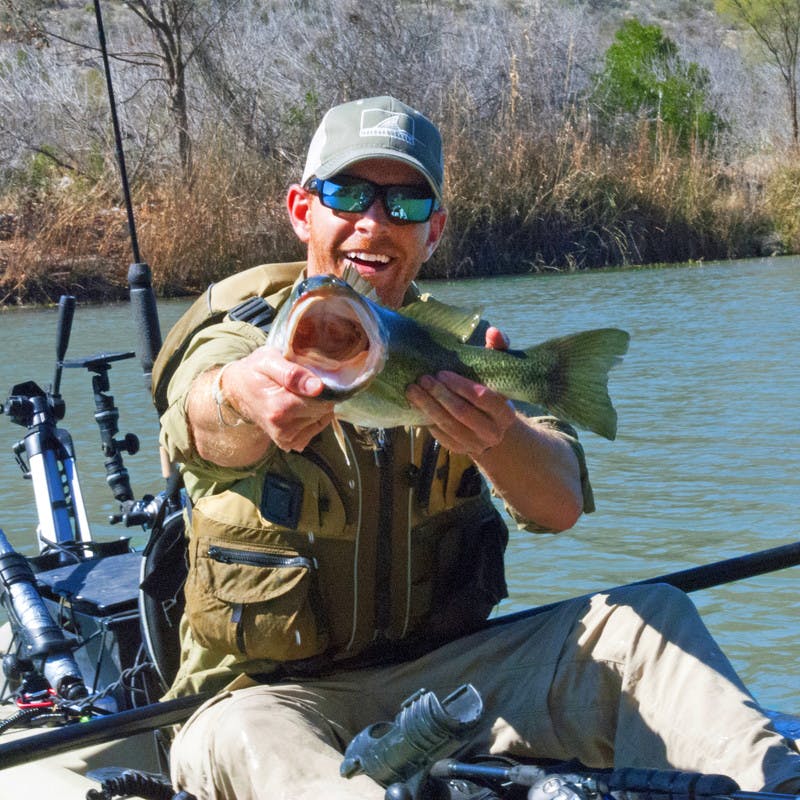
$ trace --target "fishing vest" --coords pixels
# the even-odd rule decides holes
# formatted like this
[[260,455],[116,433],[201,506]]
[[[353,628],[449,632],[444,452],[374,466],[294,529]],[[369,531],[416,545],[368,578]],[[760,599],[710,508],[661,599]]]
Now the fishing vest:
[[[437,642],[473,631],[507,593],[502,559],[509,534],[480,473],[469,458],[443,449],[424,429],[364,430],[345,423],[343,443],[327,428],[301,454],[272,448],[265,460],[244,475],[193,498],[188,530],[189,572],[185,586],[186,614],[194,645],[206,649],[204,662],[251,663],[278,662],[300,668],[392,649],[394,643]],[[225,336],[224,326],[208,328],[220,319],[242,318],[241,306],[249,304],[265,320],[272,312],[251,299],[264,298],[270,308],[283,302],[304,264],[299,264],[260,266],[217,283],[193,305],[167,337],[152,374],[156,406],[166,407],[166,385],[194,333]],[[254,323],[265,342],[267,324]],[[182,469],[192,472],[190,461]]]
[[430,436],[400,429],[384,432],[376,442],[350,426],[344,426],[347,460],[334,436],[322,433],[300,454],[276,450],[254,473],[224,491],[197,499],[191,514],[189,572],[185,588],[187,617],[196,642],[211,651],[232,653],[243,660],[297,662],[324,656],[337,660],[352,658],[369,649],[412,638],[436,641],[473,631],[506,593],[502,560],[508,534],[475,467],[438,448]]

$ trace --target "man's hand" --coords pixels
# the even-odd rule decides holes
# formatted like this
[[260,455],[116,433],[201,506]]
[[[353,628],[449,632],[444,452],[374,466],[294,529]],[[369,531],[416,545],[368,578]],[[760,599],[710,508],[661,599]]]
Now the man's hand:
[[[501,394],[452,372],[441,372],[434,376],[424,375],[416,383],[408,387],[406,398],[429,418],[431,434],[447,449],[477,457],[499,444],[516,419],[516,414],[509,400]],[[485,334],[486,347],[492,349],[507,349],[509,345],[507,337],[497,328],[490,327]]]
[[502,350],[506,350],[509,348],[510,344],[508,337],[496,327],[490,326],[487,330],[485,336],[485,347],[491,349]]
[[[423,376],[407,390],[407,398],[431,420],[431,433],[450,451],[469,454],[499,495],[524,518],[552,531],[564,530],[574,525],[583,508],[583,495],[578,458],[568,442],[545,425],[517,414],[508,399],[495,391],[450,372],[442,372],[434,376]],[[508,349],[508,339],[495,327],[486,332],[486,346],[495,349]]]
[[[300,451],[333,420],[333,403],[316,399],[324,387],[319,378],[307,369],[283,358],[277,348],[261,347],[249,355],[228,364],[222,377],[222,394],[226,402],[221,411],[217,408],[211,391],[219,377],[219,370],[211,370],[199,376],[192,387],[187,409],[195,447],[201,457],[221,466],[242,467],[258,462],[273,444],[285,451]],[[247,424],[236,423],[239,417]]]
[[280,449],[300,451],[333,420],[333,402],[316,399],[324,387],[322,381],[312,372],[302,366],[284,359],[277,349],[264,346],[229,366],[225,375],[225,387],[233,406],[247,419],[263,430]]

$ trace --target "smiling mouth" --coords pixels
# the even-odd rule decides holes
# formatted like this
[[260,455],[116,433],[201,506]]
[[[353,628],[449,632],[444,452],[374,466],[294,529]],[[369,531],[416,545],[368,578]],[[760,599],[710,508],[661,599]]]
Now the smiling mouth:
[[389,264],[391,260],[390,257],[382,254],[369,253],[362,251],[350,251],[346,253],[346,257],[351,263],[357,267],[365,268],[369,270],[380,270]]

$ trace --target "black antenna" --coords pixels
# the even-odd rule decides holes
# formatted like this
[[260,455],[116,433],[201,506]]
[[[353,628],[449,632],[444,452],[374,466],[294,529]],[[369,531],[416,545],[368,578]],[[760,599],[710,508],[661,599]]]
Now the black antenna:
[[132,307],[140,342],[139,355],[148,391],[150,390],[152,367],[162,342],[156,306],[155,294],[152,288],[152,274],[148,265],[141,261],[123,149],[109,62],[101,10],[99,0],[94,0],[94,5],[100,45],[103,61],[115,140],[117,157],[127,215],[129,232],[134,263],[129,266],[128,279]]

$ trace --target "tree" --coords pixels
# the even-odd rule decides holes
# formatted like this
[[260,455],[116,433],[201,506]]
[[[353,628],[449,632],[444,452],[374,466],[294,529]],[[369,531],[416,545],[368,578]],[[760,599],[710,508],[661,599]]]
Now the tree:
[[149,29],[159,49],[158,55],[168,90],[170,113],[176,125],[180,163],[184,176],[189,178],[192,170],[192,143],[190,128],[187,86],[187,67],[203,48],[207,39],[239,0],[210,0],[206,3],[193,0],[121,0]]
[[[188,180],[192,171],[192,145],[188,72],[191,64],[230,11],[241,0],[122,0],[122,5],[131,11],[145,27],[156,45],[153,51],[145,50],[139,43],[138,32],[131,32],[133,50],[128,52],[112,45],[110,56],[115,65],[151,73],[150,78],[164,88],[167,96],[166,109],[177,137],[177,150],[183,176]],[[9,36],[19,41],[35,43],[39,48],[46,48],[56,41],[71,52],[67,57],[77,69],[90,62],[98,52],[92,12],[92,24],[87,23],[92,4],[87,4],[81,11],[84,16],[78,26],[69,23],[76,18],[70,14],[66,21],[57,13],[52,0],[6,0]],[[107,11],[115,9],[112,3],[102,3]],[[118,70],[114,76],[115,84],[120,76]],[[85,57],[87,52],[93,54],[88,62]],[[129,95],[136,96],[139,90],[133,90]],[[94,61],[94,66],[99,69],[99,61]]]
[[194,4],[189,0],[123,0],[124,4],[141,19],[151,32],[157,44],[168,90],[170,112],[176,126],[178,141],[178,149],[181,167],[185,176],[190,175],[192,166],[192,154],[186,85],[186,70],[191,54],[184,51],[185,32]]
[[778,67],[786,88],[792,131],[792,140],[796,145],[800,140],[800,126],[798,118],[798,62],[800,58],[800,2],[796,0],[717,0],[716,5],[717,9],[737,22],[750,28],[766,50],[770,60]]
[[597,78],[590,98],[602,120],[611,125],[618,116],[644,115],[649,119],[658,121],[673,134],[679,146],[686,150],[694,140],[712,145],[716,135],[725,125],[724,120],[708,107],[710,78],[706,69],[693,62],[686,62],[680,57],[677,45],[656,25],[644,25],[635,18],[626,21],[616,33],[615,40],[605,53],[603,69]]

